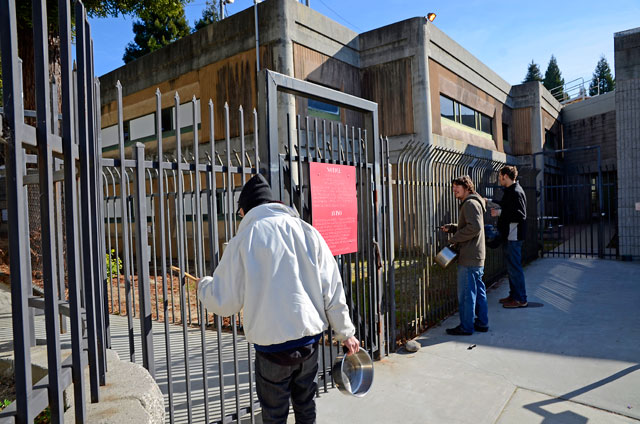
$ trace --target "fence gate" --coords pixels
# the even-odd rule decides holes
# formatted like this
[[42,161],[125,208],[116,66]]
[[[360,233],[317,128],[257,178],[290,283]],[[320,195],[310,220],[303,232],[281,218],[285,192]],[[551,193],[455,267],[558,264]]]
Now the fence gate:
[[[358,252],[341,256],[336,258],[341,268],[345,291],[358,338],[363,346],[372,356],[379,357],[386,355],[395,343],[388,330],[395,325],[386,302],[392,298],[393,264],[393,232],[391,218],[388,149],[388,143],[378,137],[378,116],[376,103],[270,71],[265,69],[259,77],[259,96],[266,96],[266,111],[261,116],[261,127],[266,129],[261,139],[261,157],[267,160],[268,168],[264,170],[280,200],[297,209],[303,219],[311,222],[311,203],[309,171],[310,163],[316,162],[349,165],[356,168],[356,176],[358,211]],[[296,96],[304,102],[310,99],[360,114],[360,118],[354,116],[355,125],[298,115],[292,116],[292,112],[279,110],[279,95]]]
[[540,194],[538,205],[538,241],[544,257],[587,257],[616,258],[618,254],[616,171],[612,165],[602,165],[600,146],[588,146],[586,147],[542,152],[538,154],[544,157],[544,172],[538,185]]

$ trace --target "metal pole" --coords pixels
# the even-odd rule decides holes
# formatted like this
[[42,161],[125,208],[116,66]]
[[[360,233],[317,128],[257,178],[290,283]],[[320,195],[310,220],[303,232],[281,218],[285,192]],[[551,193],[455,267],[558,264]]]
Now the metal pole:
[[256,75],[258,74],[260,70],[259,49],[259,40],[258,17],[258,6],[259,0],[254,0],[254,9],[255,31],[256,53],[256,71],[257,71]]

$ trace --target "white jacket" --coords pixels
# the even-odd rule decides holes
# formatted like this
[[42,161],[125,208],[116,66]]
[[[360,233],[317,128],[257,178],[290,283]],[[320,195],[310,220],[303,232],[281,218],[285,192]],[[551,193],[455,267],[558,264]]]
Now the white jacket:
[[355,329],[350,319],[338,266],[328,246],[317,230],[302,220],[293,209],[278,203],[268,203],[251,209],[241,221],[237,234],[229,243],[212,277],[205,277],[200,280],[198,290],[199,298],[208,310],[222,316],[229,316],[243,309],[244,329],[248,341],[261,345],[277,344],[321,333],[328,328],[329,322],[339,342],[355,334]]

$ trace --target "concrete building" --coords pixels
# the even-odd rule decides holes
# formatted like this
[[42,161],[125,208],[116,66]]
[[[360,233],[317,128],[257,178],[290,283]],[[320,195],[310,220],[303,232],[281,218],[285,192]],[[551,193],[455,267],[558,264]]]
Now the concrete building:
[[[260,66],[269,69],[374,101],[379,104],[380,134],[391,137],[392,150],[399,151],[409,139],[496,154],[525,154],[541,151],[550,131],[556,140],[560,138],[559,117],[561,106],[538,82],[512,86],[423,17],[409,19],[361,34],[356,33],[294,0],[269,0],[259,5]],[[117,141],[116,80],[122,82],[125,129],[129,143],[154,139],[155,88],[162,91],[162,106],[168,111],[163,123],[170,144],[172,127],[170,110],[175,91],[181,94],[182,102],[188,102],[194,93],[198,100],[211,98],[216,106],[215,137],[223,138],[222,106],[226,100],[234,112],[241,104],[246,112],[256,106],[256,64],[254,18],[253,10],[247,9],[111,72],[101,77],[103,113],[102,121],[105,156]],[[289,112],[305,116],[318,117],[356,126],[362,123],[355,114],[328,105],[297,98],[286,100]],[[202,142],[208,143],[207,109],[200,108]],[[187,145],[191,117],[190,106],[185,104],[182,116],[186,116],[183,140]],[[237,113],[231,113],[232,135],[238,135]],[[253,124],[249,122],[244,131],[253,133]]]

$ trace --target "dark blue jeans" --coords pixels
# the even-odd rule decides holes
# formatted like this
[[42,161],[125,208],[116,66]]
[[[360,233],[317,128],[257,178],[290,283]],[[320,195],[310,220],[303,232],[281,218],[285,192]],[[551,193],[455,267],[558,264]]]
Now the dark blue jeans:
[[269,360],[260,352],[256,352],[256,390],[262,409],[262,420],[264,424],[285,424],[289,411],[289,399],[291,399],[297,424],[314,424],[316,420],[315,396],[317,387],[318,355],[319,348],[303,362],[293,366],[285,366],[277,364]]
[[505,262],[506,260],[510,290],[509,296],[513,299],[522,302],[527,302],[527,299],[525,283],[525,278],[522,266],[522,249],[523,241],[508,241],[504,248]]
[[469,267],[458,265],[457,287],[459,307],[460,323],[463,330],[470,333],[474,333],[474,323],[482,327],[488,327],[488,308],[485,283],[482,280],[484,267]]

